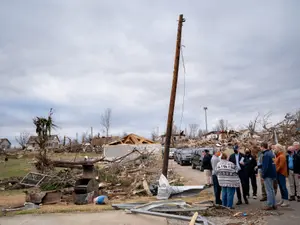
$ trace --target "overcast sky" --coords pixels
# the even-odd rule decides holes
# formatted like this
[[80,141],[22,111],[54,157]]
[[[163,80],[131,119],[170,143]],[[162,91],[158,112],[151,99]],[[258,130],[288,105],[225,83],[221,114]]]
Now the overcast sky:
[[[234,127],[244,126],[259,112],[264,113],[272,111],[272,118],[274,122],[284,117],[285,113],[298,109],[300,100],[300,25],[300,1],[238,1],[219,1],[129,0],[125,1],[103,0],[30,0],[24,1],[2,0],[0,7],[0,137],[7,137],[13,141],[14,137],[24,130],[34,133],[32,118],[36,116],[47,116],[49,109],[54,108],[54,120],[60,128],[56,133],[73,137],[94,127],[94,133],[102,132],[100,121],[101,114],[107,107],[112,109],[111,134],[134,133],[148,137],[155,128],[159,127],[160,133],[165,131],[173,69],[178,15],[183,12],[186,21],[183,27],[182,45],[186,70],[184,107],[182,129],[192,123],[200,124],[201,129],[205,127],[203,106],[208,106],[208,124],[211,129],[219,118],[224,118]],[[180,126],[184,88],[184,71],[181,63],[179,75],[174,123]]]

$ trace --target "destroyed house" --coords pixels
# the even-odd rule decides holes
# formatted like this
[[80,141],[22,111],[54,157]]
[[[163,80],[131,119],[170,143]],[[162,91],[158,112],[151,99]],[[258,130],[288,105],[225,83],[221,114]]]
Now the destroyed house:
[[11,147],[11,142],[6,138],[0,138],[0,149],[5,150],[12,148]]
[[[172,134],[172,138],[171,136],[172,140],[170,141],[174,141],[174,142],[185,139],[186,135],[182,132],[178,134]],[[161,137],[161,143],[165,143],[166,137],[165,133],[164,135],[159,136]]]
[[[58,148],[60,143],[60,141],[57,135],[50,135],[47,142],[46,143],[46,148],[50,149],[53,148]],[[38,140],[38,136],[30,136],[30,137],[27,143],[27,149],[32,150],[37,150],[39,149]]]

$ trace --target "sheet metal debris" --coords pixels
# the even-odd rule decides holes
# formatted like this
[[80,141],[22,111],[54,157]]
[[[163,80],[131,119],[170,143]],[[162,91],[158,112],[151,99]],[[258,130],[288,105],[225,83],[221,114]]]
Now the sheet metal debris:
[[26,202],[25,201],[24,206],[17,207],[11,208],[3,208],[2,211],[3,215],[5,216],[7,212],[19,211],[26,210],[36,209],[40,208],[40,206],[30,202]]
[[157,199],[164,200],[164,199],[168,199],[171,197],[184,197],[193,196],[199,194],[203,189],[204,191],[205,187],[204,185],[196,186],[170,186],[168,181],[166,177],[162,174],[161,175],[159,181],[159,185],[158,190]]

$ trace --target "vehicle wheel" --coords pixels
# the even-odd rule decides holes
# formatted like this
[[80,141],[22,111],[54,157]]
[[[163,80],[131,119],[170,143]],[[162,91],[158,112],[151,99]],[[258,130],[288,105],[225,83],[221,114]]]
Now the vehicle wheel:
[[192,162],[192,169],[196,169],[196,167]]
[[200,171],[203,172],[204,172],[204,170],[202,166],[200,166]]
[[182,167],[183,165],[183,161],[181,159],[180,164]]

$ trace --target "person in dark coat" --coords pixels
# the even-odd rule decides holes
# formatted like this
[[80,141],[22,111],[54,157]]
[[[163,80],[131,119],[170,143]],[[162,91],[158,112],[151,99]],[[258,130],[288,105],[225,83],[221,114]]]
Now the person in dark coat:
[[248,180],[247,186],[248,185],[247,189],[247,193],[246,193],[248,197],[250,196],[249,193],[250,188],[249,187],[249,179],[250,179],[253,192],[253,199],[257,199],[257,183],[256,176],[257,172],[255,168],[256,168],[257,164],[257,162],[254,156],[252,155],[250,150],[248,149],[246,149],[245,154],[245,167],[246,173],[248,176],[247,180]]
[[204,170],[206,177],[207,182],[206,184],[207,186],[211,186],[212,184],[212,169],[211,160],[212,156],[209,154],[209,150],[204,150],[204,155],[202,163],[202,167]]
[[[241,182],[243,194],[244,202],[247,204],[249,204],[247,197],[247,188],[249,185],[249,181],[248,176],[245,169],[245,164],[244,159],[245,161],[245,155],[239,152],[239,147],[236,143],[233,147],[234,153],[229,157],[229,161],[233,163],[237,166],[238,170],[238,174]],[[242,204],[242,200],[241,191],[239,187],[238,187],[236,191],[237,191],[237,195],[238,199],[237,205],[238,205]]]

